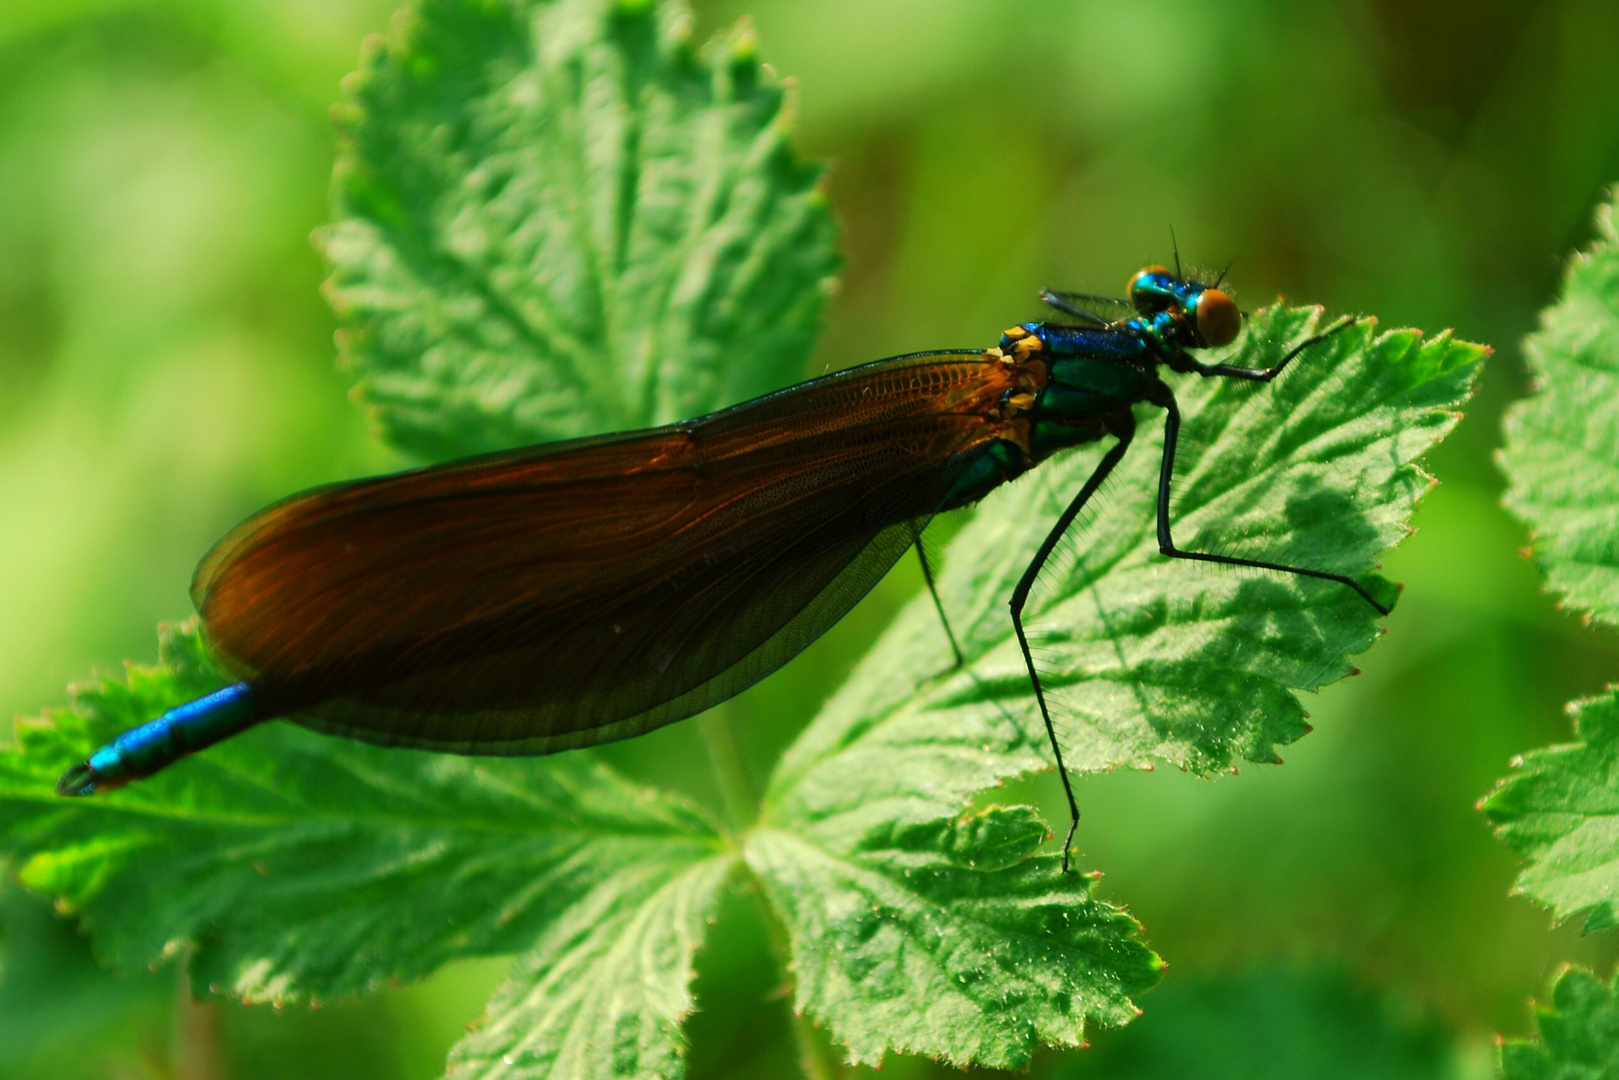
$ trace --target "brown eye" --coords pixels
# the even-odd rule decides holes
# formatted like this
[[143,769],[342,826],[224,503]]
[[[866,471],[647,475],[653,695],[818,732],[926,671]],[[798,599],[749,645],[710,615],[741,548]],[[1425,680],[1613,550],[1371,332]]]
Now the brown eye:
[[1241,330],[1241,314],[1234,300],[1222,290],[1211,288],[1202,291],[1196,302],[1196,323],[1199,336],[1210,346],[1223,346],[1235,340]]

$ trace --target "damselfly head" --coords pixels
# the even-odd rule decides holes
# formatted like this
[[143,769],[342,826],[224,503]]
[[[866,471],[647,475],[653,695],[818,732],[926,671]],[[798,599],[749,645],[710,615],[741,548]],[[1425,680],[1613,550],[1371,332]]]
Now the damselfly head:
[[1186,279],[1162,266],[1151,265],[1136,273],[1130,280],[1128,288],[1130,302],[1141,315],[1154,319],[1166,317],[1194,332],[1195,341],[1184,341],[1186,345],[1194,347],[1226,345],[1235,339],[1241,328],[1241,313],[1231,295],[1216,282],[1212,284]]

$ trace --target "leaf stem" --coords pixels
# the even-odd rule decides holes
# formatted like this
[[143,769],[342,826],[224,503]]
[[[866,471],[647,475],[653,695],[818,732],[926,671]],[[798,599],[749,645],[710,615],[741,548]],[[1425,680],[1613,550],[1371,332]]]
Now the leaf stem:
[[[787,1008],[802,1071],[807,1080],[836,1080],[843,1076],[843,1070],[826,1037],[809,1018],[795,1009],[791,989],[793,983],[790,942],[787,930],[774,909],[760,881],[750,871],[748,883],[760,906],[771,948],[782,982],[788,989],[783,998]],[[722,705],[701,714],[697,723],[708,748],[712,764],[732,826],[740,836],[755,824],[759,811],[758,797],[748,776],[727,708]]]
[[223,1080],[225,1073],[220,1042],[218,1005],[212,1001],[198,1001],[192,993],[188,956],[185,962],[177,964],[177,988],[174,1017],[172,1069],[176,1080]]
[[732,827],[739,834],[752,827],[758,815],[758,799],[749,778],[726,707],[722,706],[708,710],[699,717],[697,723],[708,750],[711,762]]
[[826,1036],[810,1019],[796,1008],[794,1001],[790,942],[787,929],[778,916],[758,878],[749,873],[749,882],[760,907],[770,943],[786,991],[782,997],[788,1011],[801,1069],[807,1080],[837,1080],[844,1076],[844,1070]]

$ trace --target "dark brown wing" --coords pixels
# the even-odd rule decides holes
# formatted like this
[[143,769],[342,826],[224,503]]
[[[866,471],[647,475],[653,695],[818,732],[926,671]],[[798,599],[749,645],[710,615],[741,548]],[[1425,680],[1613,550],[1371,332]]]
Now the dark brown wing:
[[269,708],[316,727],[379,742],[483,753],[540,753],[627,737],[701,711],[770,673],[832,625],[884,574],[911,542],[911,522],[937,511],[960,469],[1001,432],[997,406],[1012,379],[1005,367],[976,353],[885,361],[813,381],[701,419],[643,432],[556,444],[316,490],[271,507],[232,531],[201,563],[192,590],[211,640],[230,668],[253,681]]

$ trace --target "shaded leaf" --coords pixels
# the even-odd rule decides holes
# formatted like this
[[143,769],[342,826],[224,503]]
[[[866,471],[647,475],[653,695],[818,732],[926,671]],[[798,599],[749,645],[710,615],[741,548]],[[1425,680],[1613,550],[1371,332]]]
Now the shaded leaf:
[[337,111],[342,139],[334,180],[335,220],[321,238],[334,267],[328,292],[345,328],[339,340],[359,393],[391,442],[420,454],[445,457],[688,418],[801,378],[836,257],[830,213],[816,185],[819,169],[798,162],[788,143],[791,113],[784,91],[759,64],[752,35],[742,27],[699,52],[683,5],[622,0],[424,0],[400,16],[391,36],[372,42]]
[[1159,1080],[1174,1077],[1219,1080],[1450,1080],[1460,1074],[1455,1037],[1409,1002],[1367,990],[1343,974],[1328,970],[1301,971],[1263,969],[1195,981],[1174,980],[1152,994],[1146,1015],[1127,1030],[1099,1041],[1093,1050],[1069,1058],[1050,1073],[1052,1080],[1104,1077],[1108,1080]]
[[[134,1016],[149,1031],[165,1022],[164,1007],[173,997],[172,978],[113,976],[94,963],[83,940],[66,921],[54,916],[48,906],[7,881],[0,884],[0,949],[4,949],[0,974],[0,1076],[69,1078],[84,1075],[96,1058],[135,1051],[129,1020]],[[87,1062],[86,1046],[97,1048]]]
[[1611,203],[1597,211],[1598,242],[1569,261],[1559,302],[1542,312],[1540,329],[1525,341],[1524,354],[1535,381],[1536,394],[1511,408],[1505,421],[1506,443],[1501,459],[1510,480],[1506,503],[1533,531],[1533,556],[1553,588],[1573,606],[1611,624],[1619,623],[1619,232]]
[[1604,1080],[1619,1074],[1619,982],[1606,983],[1585,968],[1573,967],[1564,970],[1552,984],[1549,1004],[1536,1007],[1534,1013],[1540,1041],[1514,1040],[1504,1042],[1501,1048],[1502,1073],[1506,1080]]
[[[1542,313],[1541,328],[1524,343],[1538,392],[1508,412],[1503,463],[1511,482],[1507,503],[1534,531],[1533,554],[1553,590],[1598,621],[1619,623],[1619,337],[1619,237],[1611,203],[1597,212],[1598,242],[1569,263],[1560,300]],[[1619,775],[1614,766],[1619,700],[1612,691],[1604,697],[1570,705],[1580,743],[1533,751],[1514,761],[1514,771],[1480,804],[1506,842],[1530,861],[1516,881],[1516,890],[1551,908],[1559,920],[1587,911],[1587,929],[1619,925]]]

